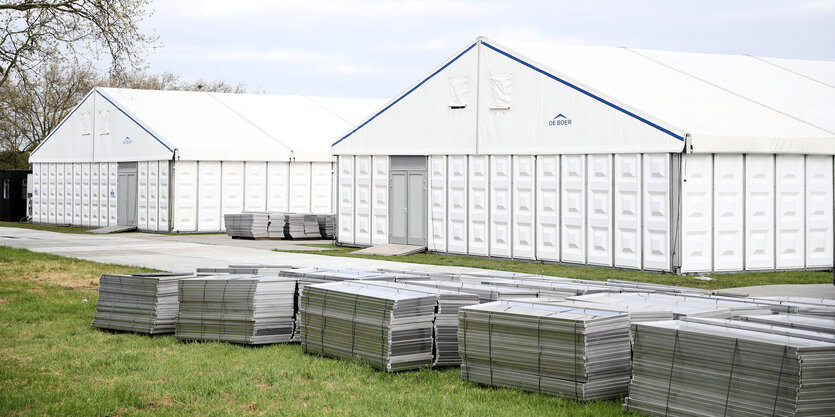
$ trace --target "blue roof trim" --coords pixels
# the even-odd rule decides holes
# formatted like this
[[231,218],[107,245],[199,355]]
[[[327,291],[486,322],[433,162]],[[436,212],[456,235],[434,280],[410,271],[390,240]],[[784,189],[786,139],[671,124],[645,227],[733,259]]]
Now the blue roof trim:
[[640,121],[682,141],[684,140],[684,136],[675,133],[634,113],[581,88],[570,83],[531,64],[523,60],[509,54],[482,40],[484,45],[493,50],[544,75],[569,87],[583,94],[608,106],[632,117]]
[[60,128],[86,101],[92,94],[92,91],[85,96],[85,97],[61,122],[30,154],[30,157],[36,153]]
[[448,62],[412,88],[388,105],[357,127],[337,141],[332,144],[332,147],[338,144],[347,138],[370,122],[396,104],[426,82],[460,58],[478,44],[479,41],[475,42]]
[[98,94],[112,105],[127,117],[143,130],[147,133],[172,153],[175,152],[171,148],[158,138],[141,124],[132,117],[112,101],[96,89],[96,91]]

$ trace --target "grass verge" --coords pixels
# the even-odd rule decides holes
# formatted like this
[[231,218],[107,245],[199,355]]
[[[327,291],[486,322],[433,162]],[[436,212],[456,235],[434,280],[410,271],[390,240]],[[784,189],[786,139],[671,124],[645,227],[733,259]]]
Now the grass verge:
[[92,228],[75,227],[45,224],[38,224],[4,221],[0,221],[0,227],[12,227],[54,232],[67,233],[76,233],[85,234],[89,232]]
[[457,369],[431,370],[386,374],[357,362],[334,360],[303,354],[299,345],[276,345],[254,348],[222,343],[181,343],[171,336],[151,338],[142,335],[103,332],[90,328],[97,294],[96,289],[100,273],[125,273],[144,269],[90,262],[0,246],[0,406],[0,415],[223,415],[260,414],[272,415],[427,416],[622,416],[620,401],[602,401],[589,404],[508,389],[489,389],[460,381]]
[[692,276],[686,276],[594,267],[561,265],[466,256],[425,253],[394,257],[354,254],[357,249],[329,244],[313,244],[309,246],[333,249],[316,253],[323,255],[385,260],[421,264],[456,266],[487,269],[573,278],[604,281],[608,279],[618,279],[659,284],[676,285],[708,289],[717,289],[761,285],[784,284],[815,284],[832,283],[832,272],[820,271],[758,272],[731,274],[711,274],[712,281],[700,280]]

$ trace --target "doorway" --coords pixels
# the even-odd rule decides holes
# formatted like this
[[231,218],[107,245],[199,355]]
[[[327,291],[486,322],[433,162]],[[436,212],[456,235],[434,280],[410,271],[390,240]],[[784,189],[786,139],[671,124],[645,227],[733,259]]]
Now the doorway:
[[389,201],[390,243],[422,246],[426,246],[426,157],[420,156],[391,156]]
[[121,226],[137,226],[137,162],[120,162],[118,165],[118,172],[117,195],[118,202],[117,209],[117,224]]

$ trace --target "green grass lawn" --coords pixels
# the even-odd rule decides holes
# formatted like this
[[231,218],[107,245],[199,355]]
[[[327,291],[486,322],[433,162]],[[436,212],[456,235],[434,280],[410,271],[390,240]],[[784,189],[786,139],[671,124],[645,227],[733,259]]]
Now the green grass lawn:
[[37,224],[14,222],[4,221],[0,221],[0,227],[12,227],[48,231],[52,232],[71,233],[80,233],[84,234],[89,232],[93,228],[87,228],[66,226],[42,224]]
[[832,272],[820,271],[770,272],[755,273],[721,274],[711,275],[712,281],[699,280],[691,276],[680,276],[665,274],[582,266],[572,266],[476,257],[425,253],[393,257],[353,254],[358,249],[340,246],[315,244],[311,246],[331,249],[335,250],[316,252],[323,255],[386,260],[422,264],[456,266],[468,267],[573,278],[604,281],[608,279],[614,279],[711,289],[717,289],[761,285],[782,284],[820,284],[833,282]]
[[91,328],[99,274],[143,271],[139,268],[101,264],[0,246],[0,415],[230,415],[253,414],[279,415],[426,416],[622,416],[621,401],[604,401],[589,404],[508,389],[492,389],[462,382],[457,369],[429,370],[391,374],[375,371],[362,363],[322,358],[303,354],[299,345],[275,345],[255,348],[221,343],[181,343],[171,336],[153,338],[132,334],[102,332]]

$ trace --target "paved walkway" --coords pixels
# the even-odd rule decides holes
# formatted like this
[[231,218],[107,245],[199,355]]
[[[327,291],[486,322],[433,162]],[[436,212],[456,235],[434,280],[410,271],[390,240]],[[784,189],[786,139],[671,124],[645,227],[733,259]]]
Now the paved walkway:
[[[326,256],[309,253],[273,252],[272,248],[299,249],[297,241],[261,241],[233,240],[223,235],[165,235],[141,233],[101,235],[60,233],[21,228],[0,227],[0,245],[88,260],[98,262],[145,267],[169,271],[192,271],[199,267],[225,267],[231,264],[262,264],[291,265],[301,267],[326,267],[350,269],[372,269],[376,268],[407,269],[434,272],[473,272],[482,270],[462,267],[427,265],[400,262]],[[777,295],[835,299],[835,287],[831,284],[813,284],[809,285],[776,285],[738,288],[733,291],[754,296]]]

